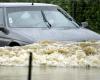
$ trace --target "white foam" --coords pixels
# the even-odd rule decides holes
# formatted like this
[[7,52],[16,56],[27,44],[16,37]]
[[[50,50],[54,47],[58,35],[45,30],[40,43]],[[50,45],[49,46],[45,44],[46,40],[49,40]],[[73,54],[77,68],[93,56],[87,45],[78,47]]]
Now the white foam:
[[[59,42],[55,42],[47,43],[49,42],[41,43],[35,43],[30,45],[19,47],[4,47],[0,48],[0,65],[15,66],[28,66],[29,52],[32,52],[33,54],[33,66],[54,66],[63,67],[72,66],[70,67],[75,66],[83,66],[100,67],[100,41],[96,42],[81,42],[68,44],[66,43],[64,44],[60,42],[58,43]],[[84,50],[87,48],[88,46],[88,50]],[[91,48],[92,46],[92,50],[91,52]],[[86,51],[88,52],[85,52]]]

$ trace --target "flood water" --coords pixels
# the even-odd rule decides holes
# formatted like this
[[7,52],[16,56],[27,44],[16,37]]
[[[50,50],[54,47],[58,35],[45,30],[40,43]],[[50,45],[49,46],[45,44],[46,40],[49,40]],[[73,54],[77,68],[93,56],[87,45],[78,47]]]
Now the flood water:
[[[32,74],[32,80],[100,80],[100,69],[98,68],[89,68],[91,69],[87,68],[65,68],[49,67],[33,67]],[[8,67],[0,66],[0,80],[27,80],[27,74],[28,70],[27,67]]]

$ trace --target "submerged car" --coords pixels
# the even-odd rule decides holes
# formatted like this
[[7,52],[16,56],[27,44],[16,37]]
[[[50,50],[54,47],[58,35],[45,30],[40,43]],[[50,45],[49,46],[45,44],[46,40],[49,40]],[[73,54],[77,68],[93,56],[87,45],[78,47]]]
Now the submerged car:
[[56,5],[51,4],[35,3],[0,3],[0,46],[16,46],[30,44],[39,41],[44,40],[61,41],[79,41],[96,40],[100,40],[100,35],[90,30],[85,28],[85,26],[81,26],[77,24],[75,20],[66,12],[63,9]]

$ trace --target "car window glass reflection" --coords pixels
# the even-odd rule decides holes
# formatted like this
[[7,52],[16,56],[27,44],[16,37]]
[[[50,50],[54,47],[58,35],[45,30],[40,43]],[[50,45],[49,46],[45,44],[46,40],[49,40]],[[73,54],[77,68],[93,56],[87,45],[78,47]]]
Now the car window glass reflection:
[[9,23],[11,27],[46,27],[46,25],[44,21],[43,22],[43,18],[41,12],[42,11],[19,11],[17,12],[13,12],[8,14],[9,19]]
[[68,19],[61,13],[58,11],[44,11],[45,16],[48,21],[53,27],[57,27],[68,28],[76,28],[76,26]]

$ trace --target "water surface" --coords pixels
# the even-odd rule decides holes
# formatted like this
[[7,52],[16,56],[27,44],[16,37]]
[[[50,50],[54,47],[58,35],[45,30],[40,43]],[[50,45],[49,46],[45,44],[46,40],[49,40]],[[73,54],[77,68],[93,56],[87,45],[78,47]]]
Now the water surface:
[[[98,68],[89,68],[91,69],[87,68],[66,68],[50,67],[33,67],[32,74],[32,80],[100,80],[100,69]],[[27,67],[8,67],[0,66],[0,80],[27,80],[27,74],[28,70]]]

